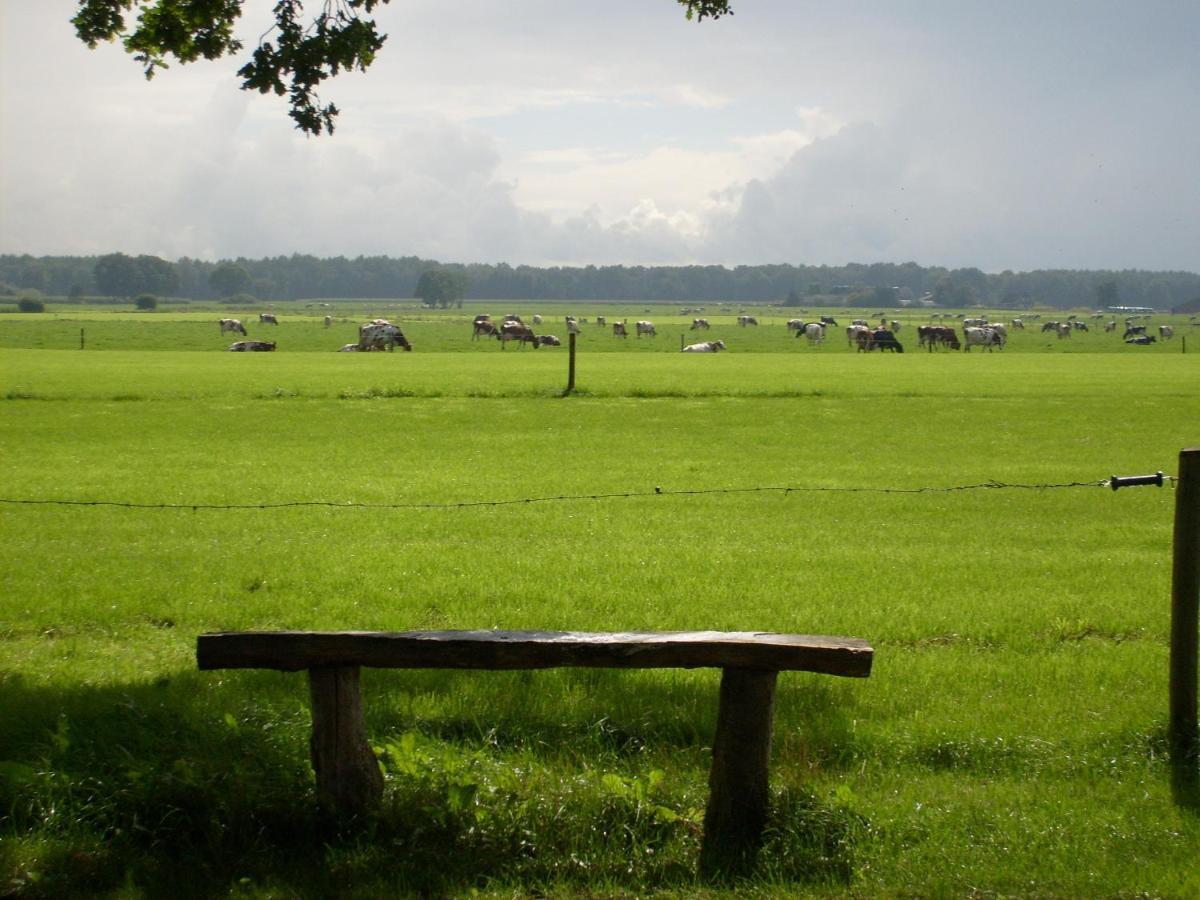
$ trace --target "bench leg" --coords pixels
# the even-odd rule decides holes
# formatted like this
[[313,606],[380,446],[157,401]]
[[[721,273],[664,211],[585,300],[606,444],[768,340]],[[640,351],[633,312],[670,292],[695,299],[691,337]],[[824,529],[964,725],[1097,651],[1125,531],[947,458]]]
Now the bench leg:
[[360,669],[356,667],[310,668],[309,673],[313,728],[311,743],[311,758],[316,777],[319,803],[327,812],[341,816],[355,816],[376,807],[382,798],[383,782],[381,771],[367,740],[360,695]]
[[773,723],[773,704],[777,672],[729,668],[723,670],[710,781],[710,793],[705,819],[700,861],[701,873],[707,876],[735,875],[751,868],[760,844],[768,813],[768,775]]

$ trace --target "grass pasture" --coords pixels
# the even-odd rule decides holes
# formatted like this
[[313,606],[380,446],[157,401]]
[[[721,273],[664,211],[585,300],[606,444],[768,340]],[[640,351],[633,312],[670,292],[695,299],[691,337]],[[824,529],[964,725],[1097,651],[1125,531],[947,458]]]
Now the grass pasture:
[[[800,349],[776,327],[720,325],[755,349],[693,358],[635,341],[580,340],[579,395],[564,399],[566,353],[471,346],[467,314],[404,322],[416,353],[330,354],[320,319],[278,326],[301,353],[226,354],[207,313],[101,314],[85,323],[92,352],[78,352],[78,318],[62,319],[63,349],[38,346],[20,315],[0,320],[0,497],[183,505],[185,509],[0,503],[0,894],[44,897],[75,893],[288,896],[441,894],[862,896],[1197,896],[1200,822],[1172,797],[1164,755],[1172,490],[1080,487],[864,492],[999,483],[1048,486],[1174,468],[1178,449],[1198,443],[1200,358],[1169,345],[1135,349],[1094,333],[1095,352],[1015,342],[1007,353],[856,355],[838,344]],[[312,811],[306,681],[298,674],[194,671],[195,634],[237,628],[487,628],[576,630],[709,629],[789,631],[864,636],[877,648],[874,675],[863,682],[791,673],[780,677],[772,774],[776,806],[759,877],[731,888],[697,884],[694,872],[716,706],[717,672],[363,673],[369,729],[388,776],[384,811],[365,833],[332,831]],[[144,320],[152,349],[127,349],[130,322]],[[294,501],[380,505],[203,509]]]
[[[535,312],[543,317],[543,323],[533,326],[537,334],[554,334],[563,341],[563,348],[542,348],[548,355],[565,355],[567,338],[564,316],[569,313],[586,319],[577,342],[581,353],[657,354],[678,351],[682,341],[724,340],[731,353],[794,353],[800,355],[853,354],[843,328],[856,318],[878,321],[871,310],[813,309],[805,313],[781,308],[747,307],[761,324],[756,327],[737,326],[737,311],[705,312],[712,329],[691,330],[693,314],[681,315],[677,305],[655,305],[476,302],[461,310],[432,311],[419,308],[412,302],[337,301],[324,308],[297,302],[272,304],[281,324],[259,324],[257,310],[198,304],[173,306],[150,312],[52,304],[47,314],[0,314],[0,348],[78,350],[82,331],[86,350],[165,350],[222,351],[242,335],[219,332],[218,319],[237,318],[243,322],[251,339],[276,341],[278,352],[332,352],[357,339],[357,325],[379,316],[399,324],[418,352],[521,353],[513,346],[503,350],[495,339],[471,340],[473,316],[486,311],[496,320],[513,311],[530,323]],[[1127,346],[1122,342],[1123,320],[1115,316],[1098,320],[1079,314],[1089,330],[1061,339],[1040,329],[1047,321],[1065,319],[1063,311],[1043,311],[1022,330],[1010,329],[1007,353],[1117,353],[1138,356],[1180,353],[1190,336],[1194,353],[1200,348],[1200,331],[1187,316],[1159,315],[1143,321],[1152,335],[1162,323],[1174,326],[1176,337],[1147,346]],[[814,346],[788,332],[785,322],[794,316],[810,321],[822,314],[833,314],[840,326],[830,328],[824,345]],[[929,310],[893,310],[886,317],[902,323],[898,337],[908,353],[918,351],[915,327],[932,321]],[[638,338],[633,334],[635,321],[643,319],[654,322],[658,336]],[[626,320],[631,336],[623,339],[612,336],[611,322]],[[1013,311],[994,311],[990,320],[1011,323]],[[1109,319],[1121,322],[1117,332],[1105,333],[1102,325]],[[596,315],[605,316],[609,325],[596,325]],[[327,329],[322,320],[327,312],[334,321]],[[961,334],[961,321],[948,319],[944,324],[954,324]],[[979,309],[965,315],[983,315]]]

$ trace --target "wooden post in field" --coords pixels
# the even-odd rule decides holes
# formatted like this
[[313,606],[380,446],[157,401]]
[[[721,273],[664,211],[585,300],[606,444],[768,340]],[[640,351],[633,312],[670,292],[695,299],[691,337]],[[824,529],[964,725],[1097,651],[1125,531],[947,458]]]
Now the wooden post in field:
[[312,716],[311,758],[316,778],[318,799],[322,808],[330,814],[355,816],[363,814],[378,806],[383,792],[382,774],[367,739],[359,689],[360,669],[356,665],[309,669]]
[[1198,732],[1197,699],[1198,607],[1200,603],[1200,446],[1181,450],[1177,477],[1173,556],[1172,607],[1170,642],[1170,708],[1169,741],[1172,764],[1177,784],[1194,794],[1200,777],[1200,736]]
[[565,393],[569,394],[573,392],[575,388],[576,355],[576,333],[572,331],[568,334],[569,342],[569,358],[568,381]]
[[725,878],[751,871],[760,845],[769,810],[768,774],[772,735],[773,705],[777,675],[775,671],[725,667],[722,677],[710,780],[710,796],[705,818],[700,860],[701,874],[711,878]]
[[85,342],[85,335],[84,330],[85,329],[81,328],[80,333],[80,349],[83,350]]

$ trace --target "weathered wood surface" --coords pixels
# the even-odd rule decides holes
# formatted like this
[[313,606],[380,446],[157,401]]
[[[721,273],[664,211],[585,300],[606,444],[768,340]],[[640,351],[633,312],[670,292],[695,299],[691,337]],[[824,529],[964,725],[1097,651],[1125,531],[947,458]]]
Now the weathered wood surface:
[[383,777],[367,738],[360,693],[360,670],[354,667],[313,669],[309,672],[312,713],[311,759],[316,779],[319,803],[326,812],[339,816],[360,815],[379,805],[383,791]]
[[751,870],[755,861],[769,813],[769,766],[773,725],[773,707],[777,673],[773,671],[725,669],[721,681],[718,713],[709,783],[710,793],[706,811],[700,861],[701,873],[710,876],[732,876]]
[[317,668],[363,666],[389,668],[522,669],[565,667],[663,668],[735,668],[780,671],[808,671],[848,677],[868,677],[874,652],[865,641],[849,638],[752,632],[641,632],[617,633],[489,631],[425,631],[421,632],[246,632],[203,634],[197,638],[197,658],[199,669],[264,668],[292,671]]

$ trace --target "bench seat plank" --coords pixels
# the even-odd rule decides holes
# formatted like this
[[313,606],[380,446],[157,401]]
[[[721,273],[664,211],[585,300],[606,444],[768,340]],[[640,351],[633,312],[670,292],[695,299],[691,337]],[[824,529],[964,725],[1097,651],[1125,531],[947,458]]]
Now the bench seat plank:
[[198,636],[197,659],[199,669],[264,668],[288,671],[329,667],[492,669],[530,669],[559,667],[688,668],[709,667],[812,672],[851,677],[868,677],[874,652],[865,641],[851,638],[754,632],[644,632],[610,633],[514,631],[327,632],[220,632]]

